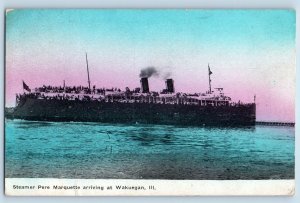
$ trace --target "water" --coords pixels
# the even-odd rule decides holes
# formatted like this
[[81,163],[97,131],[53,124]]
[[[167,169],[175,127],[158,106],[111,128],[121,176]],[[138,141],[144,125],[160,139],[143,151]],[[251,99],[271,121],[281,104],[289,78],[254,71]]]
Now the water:
[[79,178],[96,179],[100,178],[141,179],[224,179],[294,179],[294,139],[295,129],[291,127],[258,126],[250,128],[225,128],[179,127],[160,125],[133,125],[111,124],[67,122],[36,122],[17,120],[6,120],[5,134],[5,177],[10,178]]

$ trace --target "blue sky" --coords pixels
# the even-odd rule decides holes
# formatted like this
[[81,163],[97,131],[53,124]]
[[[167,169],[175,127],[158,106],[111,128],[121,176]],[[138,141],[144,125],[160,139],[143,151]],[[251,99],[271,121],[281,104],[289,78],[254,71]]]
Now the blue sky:
[[[235,100],[250,102],[256,93],[258,102],[258,118],[273,120],[293,120],[295,84],[295,12],[291,10],[154,10],[103,10],[99,9],[73,10],[55,10],[47,9],[33,10],[21,9],[8,12],[6,16],[6,57],[7,79],[7,88],[8,92],[7,103],[13,103],[16,92],[21,92],[20,80],[28,81],[29,86],[37,86],[45,84],[61,85],[62,81],[66,80],[67,84],[74,85],[86,84],[85,61],[85,52],[88,52],[92,84],[99,86],[116,86],[124,89],[128,85],[131,89],[139,85],[138,77],[140,69],[149,66],[156,66],[163,72],[171,72],[175,82],[176,91],[199,92],[207,91],[207,64],[211,63],[213,87],[224,87],[226,92]],[[150,78],[150,88],[158,91],[164,87],[164,83],[161,78]],[[281,116],[285,111],[288,116]],[[283,110],[282,104],[287,110]]]

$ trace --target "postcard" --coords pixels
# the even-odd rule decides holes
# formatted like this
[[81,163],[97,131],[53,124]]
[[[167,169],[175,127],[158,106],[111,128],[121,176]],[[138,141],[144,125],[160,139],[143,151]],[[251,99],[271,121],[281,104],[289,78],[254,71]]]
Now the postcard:
[[5,194],[16,196],[92,196],[231,195],[293,195],[295,184],[295,81],[296,54],[295,47],[295,11],[286,9],[228,10],[172,9],[6,9],[5,26]]

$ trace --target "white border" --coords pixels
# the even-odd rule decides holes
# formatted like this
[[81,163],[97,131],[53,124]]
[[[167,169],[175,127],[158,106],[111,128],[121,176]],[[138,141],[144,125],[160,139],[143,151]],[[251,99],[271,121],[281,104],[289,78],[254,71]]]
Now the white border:
[[[297,33],[299,36],[299,23],[300,19],[299,14],[300,4],[300,0],[183,0],[153,0],[149,1],[145,0],[104,0],[102,1],[90,0],[20,0],[1,0],[0,5],[3,15],[0,15],[1,29],[0,35],[2,36],[1,45],[4,46],[4,39],[3,35],[4,31],[4,9],[7,8],[294,8],[297,12]],[[220,198],[216,197],[191,197],[182,199],[182,198],[140,198],[109,198],[101,198],[101,201],[120,202],[154,202],[152,201],[159,202],[167,201],[178,202],[198,202],[199,200],[212,202],[275,202],[300,202],[300,197],[298,187],[296,187],[296,194],[293,198],[285,197],[253,197],[249,198],[245,197],[238,197],[234,198],[230,197],[224,197]],[[66,199],[62,197],[58,198],[51,198],[47,197],[37,198],[22,198],[22,200],[18,198],[9,198],[4,196],[4,184],[0,184],[0,188],[3,192],[0,198],[0,202],[10,202],[21,201],[26,203],[29,202],[51,202],[55,201],[64,202],[99,202],[99,199],[89,197],[85,198],[75,198],[75,197]],[[299,164],[297,160],[300,150],[299,151],[300,142],[297,138],[298,134],[298,124],[300,112],[298,107],[300,96],[296,93],[297,97],[296,102],[296,144],[296,184],[300,185],[297,177],[299,173]],[[0,92],[3,98],[0,102],[4,107],[4,83],[2,82],[1,85]],[[4,58],[3,49],[0,49],[1,55],[0,53],[1,68],[4,69]],[[3,153],[4,140],[3,138],[0,146],[2,163],[4,158]],[[3,109],[1,109],[1,126],[2,132],[4,132],[3,123]],[[4,169],[2,164],[0,172],[4,181],[4,177],[3,173]],[[299,63],[297,63],[297,76],[300,77],[299,67]],[[1,71],[0,80],[3,81],[4,77],[3,71]],[[297,51],[300,47],[298,37],[297,40]],[[297,90],[299,93],[299,83],[297,80]],[[297,54],[297,58],[299,61],[299,51]]]
[[62,179],[40,178],[5,178],[5,195],[22,196],[193,196],[197,195],[214,196],[230,195],[234,196],[247,195],[277,195],[293,195],[294,193],[295,180],[148,180],[100,179]]

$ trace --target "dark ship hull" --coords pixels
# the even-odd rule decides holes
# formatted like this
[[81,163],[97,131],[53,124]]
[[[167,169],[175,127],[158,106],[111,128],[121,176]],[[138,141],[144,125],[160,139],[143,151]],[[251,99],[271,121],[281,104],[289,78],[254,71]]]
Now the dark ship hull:
[[256,115],[256,108],[255,104],[241,104],[225,106],[207,106],[195,105],[173,104],[141,103],[102,102],[96,101],[64,100],[47,100],[32,98],[24,98],[24,100],[17,105],[12,112],[6,112],[6,118],[42,121],[68,121],[91,122],[116,123],[131,123],[154,124],[179,125],[198,126],[250,126],[255,125]]

